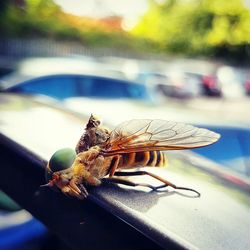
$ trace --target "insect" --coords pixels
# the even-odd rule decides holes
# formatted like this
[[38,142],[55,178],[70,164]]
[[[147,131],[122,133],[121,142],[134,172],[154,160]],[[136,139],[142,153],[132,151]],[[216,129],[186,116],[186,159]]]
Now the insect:
[[[107,180],[111,182],[132,186],[145,186],[155,190],[168,186],[177,189],[192,191],[200,196],[199,192],[193,189],[185,187],[179,187],[165,179],[150,172],[141,170],[132,172],[123,170],[141,166],[163,166],[166,160],[162,150],[175,150],[196,148],[206,146],[215,142],[220,138],[219,134],[203,128],[198,128],[194,126],[181,123],[173,122],[162,120],[136,119],[124,122],[119,125],[112,131],[102,127],[98,119],[91,115],[85,129],[84,133],[81,137],[75,149],[63,149],[58,151],[53,155],[48,163],[46,170],[46,174],[48,182],[45,186],[55,187],[59,188],[64,194],[82,199],[86,198],[88,194],[86,186],[99,186],[103,180]],[[156,187],[149,184],[135,183],[127,179],[121,178],[124,176],[131,176],[134,175],[148,175],[158,180],[164,184]]]

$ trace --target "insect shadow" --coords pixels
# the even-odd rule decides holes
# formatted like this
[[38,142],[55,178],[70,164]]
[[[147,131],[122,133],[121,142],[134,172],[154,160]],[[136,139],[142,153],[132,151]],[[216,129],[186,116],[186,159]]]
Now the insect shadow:
[[140,212],[147,212],[151,208],[157,204],[160,199],[172,196],[173,195],[181,196],[187,198],[198,198],[198,196],[193,194],[187,194],[181,191],[173,190],[166,188],[158,190],[151,190],[144,187],[142,191],[138,188],[129,188],[112,183],[102,183],[101,187],[95,188],[94,187],[90,189],[90,193],[100,199],[105,200],[110,203],[120,203],[131,208]]

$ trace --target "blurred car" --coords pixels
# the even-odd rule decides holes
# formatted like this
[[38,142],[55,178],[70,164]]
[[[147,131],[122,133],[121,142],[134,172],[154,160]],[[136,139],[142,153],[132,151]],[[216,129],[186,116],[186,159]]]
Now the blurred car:
[[5,76],[0,78],[0,91],[17,92],[25,94],[46,95],[61,100],[69,97],[80,96],[85,96],[103,98],[122,98],[143,99],[147,99],[149,96],[144,86],[128,80],[121,70],[115,65],[98,61],[96,58],[83,56],[74,56],[69,57],[56,57],[30,58],[19,61],[15,67],[15,71]]
[[23,94],[44,95],[61,100],[71,97],[88,97],[111,98],[118,98],[141,99],[148,99],[149,97],[146,89],[143,85],[124,80],[117,79],[109,77],[90,75],[68,74],[55,74],[53,75],[49,75],[38,77],[26,77],[26,80],[20,81],[19,77],[16,78],[2,79],[0,86],[2,92],[23,93]]
[[240,98],[245,96],[245,90],[244,81],[246,82],[245,78],[245,74],[242,69],[241,69],[223,64],[218,64],[206,62],[198,61],[190,61],[192,62],[185,65],[181,64],[179,66],[182,71],[187,75],[197,79],[199,81],[202,88],[202,94],[208,96],[220,97],[229,98]]
[[[132,65],[130,60],[126,64],[130,63],[131,67],[130,72],[133,72],[134,80],[141,83],[146,85],[152,94],[155,95],[155,100],[163,97],[186,98],[191,98],[200,95],[200,88],[199,84],[195,78],[189,76],[180,68],[174,64],[173,60],[138,60],[135,62],[134,60]],[[126,72],[126,68],[125,66],[124,72]]]
[[[96,188],[88,189],[90,194],[88,199],[82,201],[71,199],[49,189],[39,187],[44,181],[44,169],[46,162],[58,148],[69,147],[73,148],[83,132],[88,116],[80,116],[65,110],[63,106],[60,108],[37,101],[30,97],[17,94],[1,94],[0,113],[1,111],[0,124],[1,135],[0,146],[2,151],[1,158],[1,173],[7,178],[0,178],[0,186],[24,208],[28,210],[57,234],[74,249],[81,249],[83,245],[96,249],[117,249],[122,245],[124,249],[177,249],[213,249],[217,248],[248,249],[250,245],[248,234],[250,210],[249,204],[250,188],[249,179],[227,170],[212,161],[207,161],[202,157],[198,157],[191,152],[186,151],[185,155],[180,152],[167,152],[169,163],[169,168],[151,168],[147,170],[173,181],[198,189],[202,194],[201,198],[195,198],[188,193],[178,192],[168,188],[160,192],[150,192],[144,189],[130,188],[119,185],[103,185]],[[223,147],[218,153],[214,145],[203,148],[213,154],[219,154],[223,150],[229,152],[230,148]],[[138,177],[142,183],[154,184],[153,180],[142,177]],[[223,206],[211,207],[223,201]],[[10,177],[15,178],[12,182],[8,181]]]
[[179,97],[196,97],[201,95],[208,96],[221,96],[221,88],[220,83],[217,76],[217,70],[220,65],[219,63],[214,63],[206,61],[199,60],[185,59],[170,59],[172,60],[160,61],[156,61],[138,62],[141,67],[138,71],[138,81],[146,82],[148,81],[153,83],[156,82],[156,85],[159,81],[161,90],[166,94],[164,95]]
[[242,71],[234,67],[228,66],[222,66],[218,68],[217,73],[218,79],[220,83],[222,96],[225,98],[241,98],[245,96],[245,93],[244,84],[242,81]]
[[196,78],[199,83],[201,87],[201,94],[205,96],[218,97],[222,96],[221,95],[221,90],[219,82],[217,76],[212,74],[211,75],[203,74],[195,72],[189,73],[191,72],[184,72],[189,76],[195,78]]
[[191,98],[199,96],[201,94],[201,90],[198,81],[194,78],[190,77],[184,73],[177,70],[170,70],[166,72],[147,72],[139,73],[135,81],[145,84],[155,95],[161,95],[166,97],[185,98]]
[[209,96],[220,97],[221,95],[221,88],[220,83],[218,80],[217,74],[217,70],[220,65],[220,64],[207,61],[200,60],[184,59],[177,59],[174,63],[175,67],[177,67],[188,76],[195,79],[198,81],[201,89],[201,94],[205,96]]
[[240,80],[243,87],[245,91],[245,93],[248,97],[250,94],[250,69],[243,69],[241,70],[240,71]]
[[248,79],[247,77],[245,84],[246,93],[249,97],[250,93],[250,76]]

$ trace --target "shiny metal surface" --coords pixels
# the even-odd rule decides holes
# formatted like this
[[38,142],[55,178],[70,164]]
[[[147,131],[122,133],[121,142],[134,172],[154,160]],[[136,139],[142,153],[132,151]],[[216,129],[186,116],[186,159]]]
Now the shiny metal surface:
[[[164,248],[170,240],[183,248],[196,249],[250,249],[249,229],[250,225],[250,188],[248,180],[243,183],[233,180],[233,175],[227,175],[225,171],[223,176],[215,171],[209,171],[209,166],[202,168],[195,166],[181,157],[179,153],[167,153],[169,160],[168,168],[154,168],[148,169],[178,185],[185,186],[198,190],[201,194],[200,198],[194,197],[192,193],[185,191],[176,191],[170,188],[160,192],[152,192],[147,189],[138,189],[108,184],[95,188],[90,188],[90,194],[89,199],[151,239]],[[0,95],[0,130],[2,134],[33,152],[44,160],[48,160],[56,149],[66,147],[74,147],[83,130],[87,117],[82,119],[61,109],[41,104],[24,97],[8,95]],[[151,178],[137,177],[137,181],[155,183]],[[219,167],[211,164],[211,169]]]

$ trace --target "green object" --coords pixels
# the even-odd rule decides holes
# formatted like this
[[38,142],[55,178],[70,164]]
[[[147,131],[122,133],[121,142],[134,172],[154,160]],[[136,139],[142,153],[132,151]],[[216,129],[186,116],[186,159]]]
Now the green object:
[[21,210],[21,207],[8,196],[2,191],[0,189],[0,208],[1,210],[16,211]]
[[52,156],[49,162],[49,166],[52,172],[60,171],[68,168],[72,165],[76,157],[76,151],[70,148],[64,148],[55,152]]

